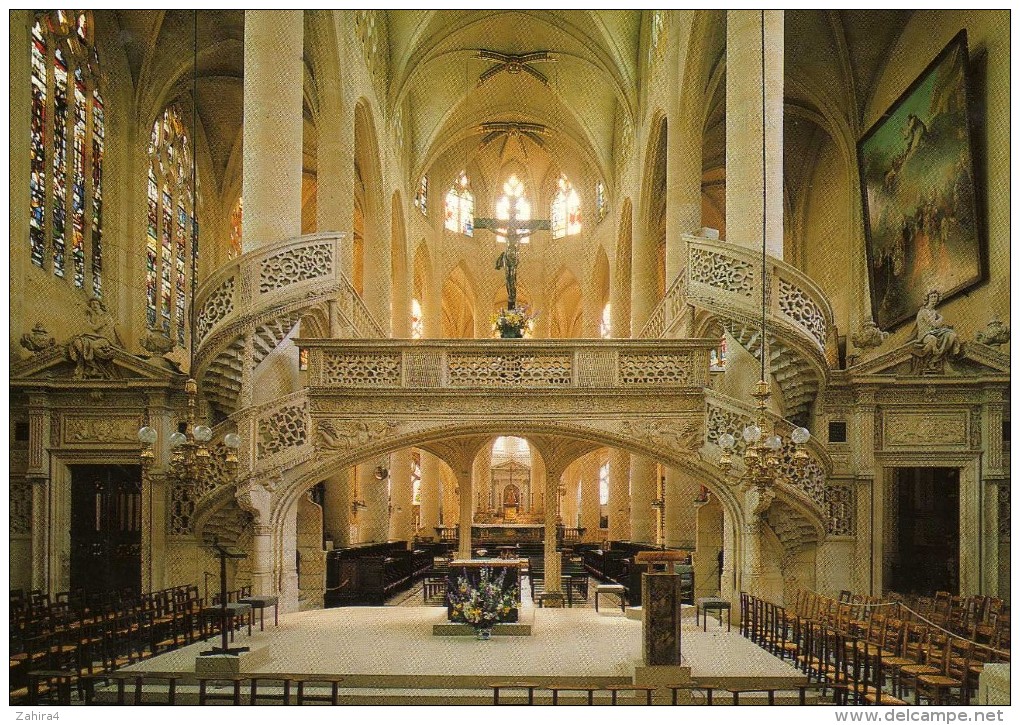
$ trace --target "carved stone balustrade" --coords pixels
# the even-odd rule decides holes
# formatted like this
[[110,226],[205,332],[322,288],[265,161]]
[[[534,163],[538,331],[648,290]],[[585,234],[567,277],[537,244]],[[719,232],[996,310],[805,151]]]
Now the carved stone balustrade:
[[637,337],[642,339],[672,337],[678,337],[684,322],[691,319],[691,308],[688,304],[687,297],[687,278],[683,275],[679,275],[674,281],[652,313]]

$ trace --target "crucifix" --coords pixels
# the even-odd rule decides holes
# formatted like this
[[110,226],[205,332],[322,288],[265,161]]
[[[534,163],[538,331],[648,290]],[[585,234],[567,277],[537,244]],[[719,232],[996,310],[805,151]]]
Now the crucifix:
[[506,243],[506,249],[498,256],[495,268],[504,270],[508,298],[507,309],[512,311],[516,306],[517,293],[516,286],[516,273],[519,260],[521,240],[534,231],[551,229],[549,220],[517,220],[517,204],[519,197],[508,194],[509,208],[508,219],[474,218],[474,229],[487,229],[502,237]]

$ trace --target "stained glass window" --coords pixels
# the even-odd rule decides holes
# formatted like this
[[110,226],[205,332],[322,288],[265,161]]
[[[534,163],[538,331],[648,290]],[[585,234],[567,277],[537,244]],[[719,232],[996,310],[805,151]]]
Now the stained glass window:
[[[515,175],[511,175],[503,187],[504,194],[496,201],[496,218],[500,220],[509,220],[511,208],[515,211],[515,218],[519,221],[531,220],[531,210],[530,203],[525,196],[525,188],[523,184]],[[519,240],[520,243],[528,243],[531,235],[522,235]],[[502,235],[496,234],[497,241],[505,244],[506,240]]]
[[558,182],[558,187],[551,206],[551,228],[553,240],[581,232],[580,207],[579,196],[573,186],[565,176],[561,176]]
[[455,183],[447,193],[445,201],[445,229],[461,233],[467,236],[473,236],[474,203],[472,194],[469,189],[468,177],[462,172]]
[[421,339],[423,335],[423,331],[422,312],[420,302],[416,299],[412,299],[412,304],[410,332],[412,339]]
[[414,203],[415,207],[424,215],[427,215],[428,180],[427,176],[423,175],[420,180],[415,196]]
[[606,196],[604,183],[600,180],[596,184],[595,190],[596,194],[596,207],[597,221],[600,222],[604,219],[608,211],[608,204]]
[[31,33],[30,215],[29,224],[30,259],[37,267],[50,268],[56,276],[69,279],[78,289],[88,288],[97,295],[102,294],[102,169],[105,129],[104,106],[97,86],[98,58],[93,46],[90,11],[69,11],[57,10],[38,14]]
[[192,164],[190,139],[176,108],[168,107],[154,125],[149,144],[150,166],[148,180],[146,249],[146,324],[151,329],[160,329],[180,346],[187,345],[187,330],[186,305],[192,281],[193,265],[197,263],[197,250],[194,245],[197,223],[194,216],[194,193],[191,175]]
[[608,505],[609,499],[609,463],[607,462],[600,467],[599,474],[599,496],[600,506]]
[[710,370],[717,371],[725,370],[727,359],[727,349],[725,337],[722,337],[718,346],[710,351]]

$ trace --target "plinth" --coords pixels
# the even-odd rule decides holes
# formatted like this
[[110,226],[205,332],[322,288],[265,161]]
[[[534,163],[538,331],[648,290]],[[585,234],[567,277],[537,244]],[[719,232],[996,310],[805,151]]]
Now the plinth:
[[652,572],[642,574],[642,643],[643,663],[648,666],[665,665],[675,666],[681,664],[681,577],[676,574]]

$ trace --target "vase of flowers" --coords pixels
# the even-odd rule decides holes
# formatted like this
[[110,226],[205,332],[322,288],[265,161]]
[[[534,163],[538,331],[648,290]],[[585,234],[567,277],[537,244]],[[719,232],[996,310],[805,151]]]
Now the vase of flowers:
[[533,321],[534,317],[527,306],[518,306],[511,309],[501,309],[493,318],[493,330],[499,333],[501,338],[522,338],[524,332]]
[[493,575],[489,567],[481,568],[478,582],[472,583],[464,576],[459,577],[456,586],[449,591],[447,597],[452,613],[452,621],[470,624],[475,628],[477,639],[486,640],[491,639],[492,627],[505,619],[516,606],[517,598],[517,585],[505,589],[504,582],[506,570],[501,570],[499,574]]

